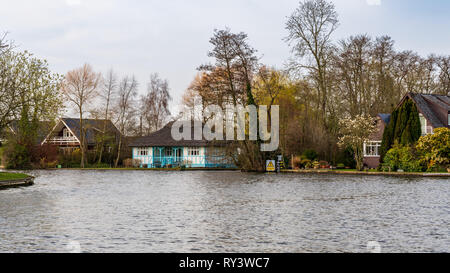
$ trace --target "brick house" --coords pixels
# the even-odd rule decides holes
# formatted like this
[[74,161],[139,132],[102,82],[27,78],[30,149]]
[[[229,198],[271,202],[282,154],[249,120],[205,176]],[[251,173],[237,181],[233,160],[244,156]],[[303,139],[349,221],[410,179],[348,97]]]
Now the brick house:
[[[422,135],[433,134],[434,129],[444,127],[450,128],[450,96],[442,95],[434,95],[424,94],[408,93],[403,98],[398,105],[396,109],[402,106],[407,99],[411,99],[416,106],[419,113],[420,123],[421,123]],[[379,114],[377,117],[377,131],[370,136],[370,140],[365,143],[363,148],[364,154],[364,165],[369,168],[377,168],[380,163],[380,153],[379,153],[382,141],[384,130],[389,123],[391,118],[391,114]]]

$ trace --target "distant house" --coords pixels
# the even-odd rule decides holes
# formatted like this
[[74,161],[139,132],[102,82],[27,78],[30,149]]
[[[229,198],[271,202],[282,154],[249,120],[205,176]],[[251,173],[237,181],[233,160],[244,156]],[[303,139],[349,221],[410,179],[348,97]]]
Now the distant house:
[[[171,122],[162,129],[153,133],[148,136],[134,138],[129,145],[132,149],[132,158],[138,161],[141,168],[169,168],[181,166],[188,168],[232,168],[236,166],[228,159],[225,153],[225,142],[211,142],[204,139],[200,140],[184,140],[177,141],[173,139],[171,132],[173,122]],[[194,127],[192,126],[191,130],[193,139]]]
[[[409,93],[403,97],[396,109],[402,106],[407,99],[411,99],[418,109],[421,126],[422,135],[433,134],[434,129],[444,127],[450,128],[450,96]],[[380,163],[380,148],[385,127],[389,124],[391,118],[391,114],[379,114],[377,117],[377,129],[375,133],[371,135],[370,140],[364,144],[364,164],[369,168],[377,168]]]
[[[81,139],[80,124],[80,120],[75,118],[61,118],[47,136],[41,143],[41,145],[47,144],[56,145],[64,152],[68,153],[80,147]],[[83,119],[83,126],[85,130],[85,141],[87,146],[87,150],[93,150],[97,147],[99,140],[103,133],[103,128],[106,128],[105,146],[110,149],[113,144],[117,143],[121,133],[118,130],[110,120]]]

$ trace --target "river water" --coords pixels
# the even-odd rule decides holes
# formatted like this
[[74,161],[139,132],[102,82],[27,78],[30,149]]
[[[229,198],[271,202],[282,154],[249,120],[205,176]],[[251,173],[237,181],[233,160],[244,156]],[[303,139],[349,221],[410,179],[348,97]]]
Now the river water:
[[381,252],[450,252],[450,179],[375,177],[287,174],[276,175],[233,172],[205,172],[99,171],[58,170],[54,171],[37,171],[30,173],[37,177],[34,186],[0,191],[0,252],[239,252],[368,252],[368,241],[381,247]]

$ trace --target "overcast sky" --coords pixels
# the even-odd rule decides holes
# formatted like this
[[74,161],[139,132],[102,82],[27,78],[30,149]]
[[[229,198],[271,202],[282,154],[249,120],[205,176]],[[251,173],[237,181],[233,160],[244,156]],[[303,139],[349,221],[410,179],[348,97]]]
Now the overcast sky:
[[[62,74],[87,62],[100,72],[105,72],[111,67],[121,75],[134,74],[140,83],[140,92],[144,92],[150,73],[157,72],[169,81],[173,98],[172,109],[177,105],[182,94],[193,78],[199,65],[209,61],[206,55],[210,47],[208,42],[215,28],[230,27],[233,32],[245,31],[248,35],[250,44],[258,50],[262,63],[281,68],[290,54],[289,48],[282,40],[287,34],[285,28],[286,17],[291,14],[298,5],[299,1],[291,0],[145,0],[0,0],[0,32],[8,31],[10,38],[23,50],[29,50],[37,56],[48,60],[52,70]],[[337,40],[356,34],[366,33],[373,36],[380,35],[390,35],[396,42],[396,48],[400,50],[411,49],[425,56],[431,53],[450,54],[450,0],[334,0],[340,19],[340,26],[333,38]]]

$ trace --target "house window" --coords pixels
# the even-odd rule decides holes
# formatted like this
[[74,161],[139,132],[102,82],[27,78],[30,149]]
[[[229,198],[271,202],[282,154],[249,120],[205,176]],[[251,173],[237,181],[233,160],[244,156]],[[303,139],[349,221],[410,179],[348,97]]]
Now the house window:
[[198,147],[189,147],[188,150],[188,155],[191,156],[198,156],[200,155],[200,151]]
[[137,151],[137,155],[140,156],[148,156],[148,149],[146,148],[138,148]]
[[381,141],[373,141],[369,142],[366,142],[364,145],[364,156],[367,157],[376,157],[380,156]]
[[426,118],[421,114],[419,114],[420,123],[420,127],[422,131],[422,136],[424,136],[428,134],[432,134],[433,132],[433,128],[430,126],[428,126],[428,123]]
[[168,157],[169,157],[173,156],[173,150],[170,148],[166,148],[165,151],[165,156]]
[[68,129],[66,128],[64,128],[63,131],[63,138],[71,138],[72,136],[72,135]]

